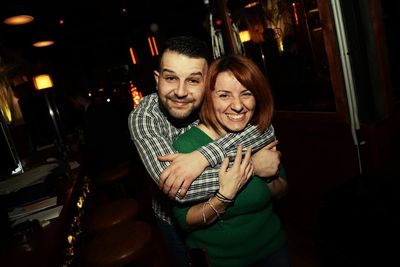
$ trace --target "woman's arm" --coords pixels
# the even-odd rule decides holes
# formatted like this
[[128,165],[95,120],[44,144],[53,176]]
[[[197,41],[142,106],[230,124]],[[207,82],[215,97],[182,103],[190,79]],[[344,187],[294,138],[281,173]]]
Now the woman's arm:
[[208,225],[221,218],[221,217],[225,210],[234,200],[240,189],[246,184],[253,173],[254,168],[251,162],[251,148],[247,149],[245,156],[242,161],[242,146],[240,145],[237,151],[234,162],[231,168],[228,169],[229,162],[228,157],[224,160],[219,171],[219,178],[220,188],[216,195],[201,203],[192,206],[188,211],[186,217],[186,225],[191,228],[202,227],[200,226]]

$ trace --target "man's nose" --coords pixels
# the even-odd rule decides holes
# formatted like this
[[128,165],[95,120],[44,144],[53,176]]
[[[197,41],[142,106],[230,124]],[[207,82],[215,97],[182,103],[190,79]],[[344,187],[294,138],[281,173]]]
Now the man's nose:
[[178,87],[175,90],[175,95],[178,97],[183,98],[181,97],[186,97],[188,93],[186,87],[184,83],[179,83]]

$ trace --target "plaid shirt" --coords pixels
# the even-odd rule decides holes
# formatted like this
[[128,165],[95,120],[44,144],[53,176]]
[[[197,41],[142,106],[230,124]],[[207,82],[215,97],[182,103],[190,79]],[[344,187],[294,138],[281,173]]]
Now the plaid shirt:
[[[170,210],[170,200],[162,191],[158,189],[159,177],[162,172],[169,164],[168,162],[162,162],[157,159],[157,156],[176,153],[172,146],[174,139],[187,130],[198,124],[198,120],[189,125],[185,125],[181,127],[174,125],[170,122],[160,106],[157,93],[154,93],[143,98],[137,108],[130,113],[128,120],[128,124],[131,136],[147,171],[155,183],[153,186],[152,206],[157,217],[172,224]],[[193,182],[184,198],[175,200],[182,202],[194,201],[204,199],[215,193],[219,187],[218,177],[219,167],[218,167],[225,157],[235,158],[236,150],[238,144],[242,143],[244,148],[251,146],[253,151],[257,151],[275,139],[274,130],[271,125],[264,134],[260,134],[256,127],[248,125],[243,132],[238,134],[230,133],[219,139],[197,150],[209,161],[210,166]]]

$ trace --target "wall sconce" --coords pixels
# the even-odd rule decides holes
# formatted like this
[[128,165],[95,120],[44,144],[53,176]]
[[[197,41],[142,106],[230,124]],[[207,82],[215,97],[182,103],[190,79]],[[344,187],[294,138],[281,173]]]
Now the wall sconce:
[[[55,101],[51,101],[48,96],[47,92],[44,92],[44,95],[47,107],[49,111],[49,114],[53,123],[53,124],[57,138],[59,151],[62,157],[65,157],[65,151],[63,139],[59,125],[58,120],[60,119],[60,115]],[[35,85],[36,90],[41,90],[51,88],[53,87],[53,83],[51,78],[49,74],[42,74],[33,77],[34,87]]]
[[240,39],[242,43],[247,42],[251,40],[250,32],[247,30],[243,31],[240,31],[239,34]]
[[45,89],[53,87],[53,83],[51,78],[49,74],[42,74],[33,77],[34,84],[36,89],[39,90]]

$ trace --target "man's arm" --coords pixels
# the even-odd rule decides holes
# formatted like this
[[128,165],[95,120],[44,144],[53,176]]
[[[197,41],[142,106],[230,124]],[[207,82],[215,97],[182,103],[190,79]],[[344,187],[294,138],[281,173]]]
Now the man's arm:
[[[129,115],[128,122],[129,131],[143,163],[147,171],[153,180],[158,185],[162,187],[163,183],[160,179],[160,175],[170,164],[175,166],[175,172],[170,177],[169,182],[173,181],[177,185],[174,193],[170,190],[170,196],[175,197],[178,190],[184,180],[188,185],[188,189],[193,180],[200,176],[201,184],[200,188],[193,187],[191,193],[186,200],[196,200],[215,191],[218,187],[218,178],[217,171],[214,176],[214,172],[202,174],[208,163],[206,159],[197,151],[187,154],[172,154],[176,152],[172,146],[173,139],[181,134],[178,130],[167,123],[163,123],[164,118],[154,116],[154,110],[150,109],[146,110],[147,106],[155,103],[142,103],[145,104],[142,110],[136,110]],[[157,157],[169,154],[176,159],[172,162],[164,161],[159,161]],[[177,177],[181,180],[172,180]],[[169,192],[164,190],[167,194]]]
[[279,168],[281,153],[277,149],[278,140],[275,140],[264,147],[257,152],[252,155],[252,159],[255,169],[255,174],[260,177],[268,177],[275,176]]
[[252,147],[252,151],[256,152],[266,145],[270,143],[275,140],[275,134],[274,129],[272,125],[269,126],[264,133],[260,133],[257,127],[251,125],[247,125],[244,131],[239,133],[230,133],[197,150],[209,161],[211,167],[221,163],[224,158],[228,156],[229,158],[234,159],[236,151],[237,146],[242,143],[244,150],[250,146]]
[[[163,186],[162,189],[165,193],[169,193],[169,197],[175,197],[178,191],[180,196],[174,199],[180,202],[184,202],[201,199],[209,196],[218,190],[218,177],[219,165],[225,157],[229,157],[233,160],[235,156],[237,146],[241,143],[245,149],[251,146],[252,151],[256,151],[275,140],[274,129],[272,125],[263,133],[260,133],[256,127],[252,126],[247,126],[243,132],[239,133],[234,133],[228,134],[211,143],[204,146],[198,150],[208,161],[211,167],[207,167],[201,175],[191,183],[185,183],[189,180],[181,170],[187,169],[188,175],[194,171],[191,167],[198,161],[194,160],[185,165],[174,162],[174,155],[160,158],[165,161],[172,161],[172,164],[167,167],[161,175],[160,182]],[[179,157],[183,157],[187,154],[179,154]]]
[[285,170],[283,164],[279,164],[279,170],[277,174],[277,178],[272,180],[273,181],[268,182],[268,186],[271,192],[274,199],[278,200],[282,198],[287,194],[288,190],[288,184],[287,175]]
[[168,162],[162,162],[157,159],[158,156],[177,152],[170,146],[173,140],[168,136],[162,134],[162,126],[154,117],[143,114],[140,114],[132,112],[129,116],[128,121],[128,125],[131,136],[141,159],[146,169],[150,176],[157,185],[159,182],[159,177],[162,172],[169,164]]

